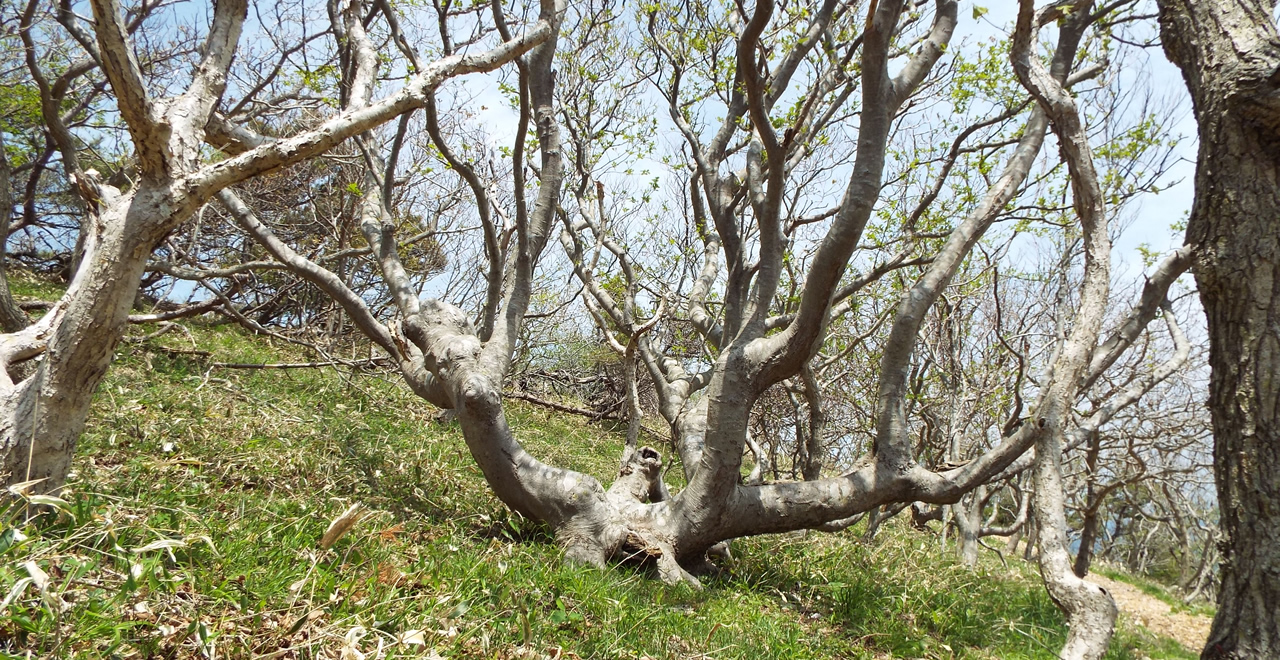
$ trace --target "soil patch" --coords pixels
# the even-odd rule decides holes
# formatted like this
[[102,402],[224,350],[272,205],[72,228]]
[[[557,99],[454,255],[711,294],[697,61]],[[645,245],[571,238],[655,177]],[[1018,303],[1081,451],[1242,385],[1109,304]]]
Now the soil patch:
[[1113,580],[1096,573],[1090,573],[1087,579],[1101,586],[1110,592],[1122,613],[1131,621],[1154,633],[1174,639],[1190,651],[1197,652],[1203,648],[1209,634],[1211,623],[1211,617],[1183,612],[1173,612],[1169,605],[1129,584]]

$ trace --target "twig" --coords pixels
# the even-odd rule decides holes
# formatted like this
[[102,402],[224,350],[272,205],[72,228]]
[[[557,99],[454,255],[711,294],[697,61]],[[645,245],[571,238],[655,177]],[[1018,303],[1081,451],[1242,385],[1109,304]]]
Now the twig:
[[208,365],[214,368],[233,369],[291,369],[314,368],[334,366],[349,366],[353,367],[364,366],[376,366],[389,363],[390,358],[384,356],[354,361],[346,360],[336,360],[290,363],[249,363],[213,362]]
[[540,398],[528,393],[520,392],[506,392],[505,396],[512,398],[521,400],[562,412],[599,419],[601,418],[598,412],[587,409],[567,405]]

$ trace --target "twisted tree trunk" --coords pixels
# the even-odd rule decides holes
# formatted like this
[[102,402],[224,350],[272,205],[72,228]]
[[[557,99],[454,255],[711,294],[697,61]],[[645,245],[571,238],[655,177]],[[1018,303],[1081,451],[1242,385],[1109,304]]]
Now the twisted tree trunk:
[[0,359],[7,368],[42,351],[46,356],[32,374],[15,384],[8,373],[0,373],[0,473],[11,483],[43,478],[42,488],[57,488],[66,477],[77,440],[81,433],[94,390],[105,373],[126,323],[151,247],[163,237],[157,231],[168,215],[159,215],[172,200],[169,190],[144,184],[125,197],[107,200],[86,238],[83,263],[62,299],[38,322],[4,338]]
[[[448,56],[425,65],[399,92],[377,102],[332,117],[311,130],[273,142],[260,138],[234,149],[224,145],[235,156],[205,164],[202,152],[206,140],[225,142],[213,114],[222,97],[248,6],[246,0],[218,1],[190,86],[179,95],[167,99],[152,99],[135,56],[119,0],[92,0],[95,42],[86,36],[81,42],[103,69],[133,142],[138,169],[136,183],[125,193],[78,167],[76,143],[59,118],[58,98],[36,67],[31,67],[41,96],[43,116],[61,152],[67,177],[89,213],[80,242],[83,258],[66,293],[39,322],[0,337],[0,482],[11,484],[40,478],[39,490],[56,490],[64,481],[95,390],[104,375],[122,334],[149,255],[158,243],[221,190],[259,174],[316,156],[343,141],[424,105],[436,86],[449,77],[497,68],[548,38],[551,32],[548,3],[534,28],[491,49],[473,54]],[[21,364],[41,354],[44,360],[29,374]],[[33,29],[30,9],[23,17],[23,35]]]
[[[1072,326],[1055,358],[1046,391],[1035,413],[1038,430],[1033,474],[1041,574],[1051,598],[1067,616],[1069,631],[1060,656],[1065,659],[1098,659],[1106,652],[1119,610],[1106,590],[1073,574],[1068,548],[1061,458],[1072,414],[1072,406],[1097,344],[1107,304],[1110,281],[1110,242],[1104,198],[1082,118],[1071,95],[1031,53],[1038,28],[1062,17],[1063,5],[1053,5],[1037,14],[1032,0],[1022,0],[1010,55],[1019,79],[1049,116],[1070,173],[1074,210],[1082,227],[1085,258],[1079,301]],[[1092,11],[1092,3],[1087,0],[1070,9],[1078,16]]]

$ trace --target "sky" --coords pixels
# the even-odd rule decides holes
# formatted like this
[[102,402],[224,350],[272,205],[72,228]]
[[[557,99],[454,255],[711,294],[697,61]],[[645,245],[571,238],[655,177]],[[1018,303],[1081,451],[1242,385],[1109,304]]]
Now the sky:
[[[1157,39],[1155,20],[1151,18],[1129,27],[1134,40],[1150,40],[1152,46],[1145,48],[1124,47],[1122,56],[1134,58],[1137,67],[1124,67],[1119,79],[1107,82],[1118,85],[1149,84],[1154,98],[1167,100],[1171,132],[1181,137],[1173,155],[1172,166],[1163,178],[1160,193],[1144,195],[1127,209],[1125,220],[1131,222],[1126,231],[1117,238],[1113,246],[1113,267],[1120,274],[1134,274],[1141,270],[1142,262],[1139,247],[1144,245],[1159,252],[1168,252],[1183,243],[1183,235],[1170,227],[1184,220],[1193,203],[1197,131],[1188,96],[1180,71],[1166,59]],[[1016,3],[997,0],[981,0],[977,2],[963,2],[960,11],[960,24],[953,42],[964,43],[992,37],[1002,38],[1008,35],[1016,13]],[[974,6],[989,7],[989,11],[978,20],[972,19]],[[1143,14],[1155,14],[1153,3],[1145,1],[1138,11]]]
[[[1159,194],[1147,194],[1129,204],[1120,220],[1128,226],[1113,244],[1113,269],[1118,278],[1137,276],[1143,268],[1140,246],[1163,253],[1182,245],[1182,234],[1170,228],[1184,219],[1192,204],[1196,146],[1196,127],[1180,71],[1167,60],[1155,37],[1155,19],[1148,19],[1127,28],[1131,39],[1152,41],[1148,48],[1122,47],[1122,56],[1132,60],[1115,79],[1105,81],[1110,85],[1150,84],[1152,97],[1163,101],[1169,111],[1172,131],[1181,138],[1171,161],[1172,166],[1160,182]],[[962,1],[958,28],[951,47],[971,50],[975,44],[992,38],[1005,39],[1010,34],[1016,11],[1016,3],[998,0]],[[514,117],[492,78],[468,78],[463,84],[476,95],[471,107],[483,107],[476,116],[485,124],[495,145],[511,145]],[[661,124],[659,140],[670,146],[681,141],[667,117],[663,101],[655,95],[653,102]],[[644,165],[656,173],[662,173],[665,166],[655,161]],[[1057,151],[1050,138],[1043,152],[1049,155]],[[987,10],[980,18],[974,18],[975,6]],[[833,195],[832,205],[837,204],[841,186]],[[1154,13],[1154,7],[1143,7],[1141,13]]]

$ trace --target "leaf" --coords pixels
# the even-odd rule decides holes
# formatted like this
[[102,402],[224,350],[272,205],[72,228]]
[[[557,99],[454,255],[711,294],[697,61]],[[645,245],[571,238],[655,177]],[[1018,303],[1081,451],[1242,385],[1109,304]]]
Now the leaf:
[[405,529],[403,523],[398,523],[392,527],[384,529],[379,532],[379,536],[383,542],[393,542],[396,540],[397,534],[404,532]]
[[447,619],[455,619],[464,615],[471,608],[469,602],[464,600],[456,605],[446,616]]
[[983,16],[988,13],[989,10],[985,7],[974,5],[972,12],[972,18],[975,20],[979,19]]
[[302,628],[305,623],[318,618],[323,614],[323,610],[314,610],[300,617],[294,622],[285,635],[285,637],[291,636]]
[[42,592],[46,590],[49,582],[49,576],[33,561],[27,561],[22,564],[23,567],[30,576],[36,587]]
[[203,541],[209,548],[215,557],[221,558],[221,555],[218,551],[212,539],[207,535],[194,536],[194,540]]
[[147,552],[164,549],[169,549],[185,547],[187,545],[184,540],[176,539],[162,539],[153,542],[141,547],[130,550],[134,554],[143,554]]
[[359,650],[359,641],[366,633],[366,629],[360,626],[355,626],[348,631],[345,636],[343,645],[340,651],[340,660],[364,660],[366,655]]
[[363,511],[363,506],[358,502],[353,504],[342,514],[331,522],[319,541],[320,548],[327,551],[333,544],[352,529],[359,520]]
[[31,495],[26,498],[30,504],[38,506],[49,506],[57,509],[70,515],[71,511],[69,503],[65,500],[56,496],[46,495]]
[[205,623],[202,621],[198,623],[196,631],[196,638],[197,646],[203,656],[209,660],[216,658],[216,649],[213,635]]
[[38,590],[45,605],[53,611],[59,611],[62,604],[59,597],[54,594],[49,588],[50,584],[50,577],[33,561],[28,561],[21,564],[29,575],[32,582]]
[[426,646],[423,630],[410,629],[402,632],[398,637],[398,643],[402,645],[409,645]]
[[19,597],[26,588],[34,582],[32,578],[28,577],[17,580],[4,600],[0,605],[0,611],[7,610],[8,606]]
[[3,554],[15,545],[27,540],[27,536],[15,527],[10,527],[0,534],[0,554]]
[[46,480],[46,478],[41,478],[39,479],[31,480],[18,483],[9,486],[8,489],[13,495],[20,497],[26,497],[31,487]]

